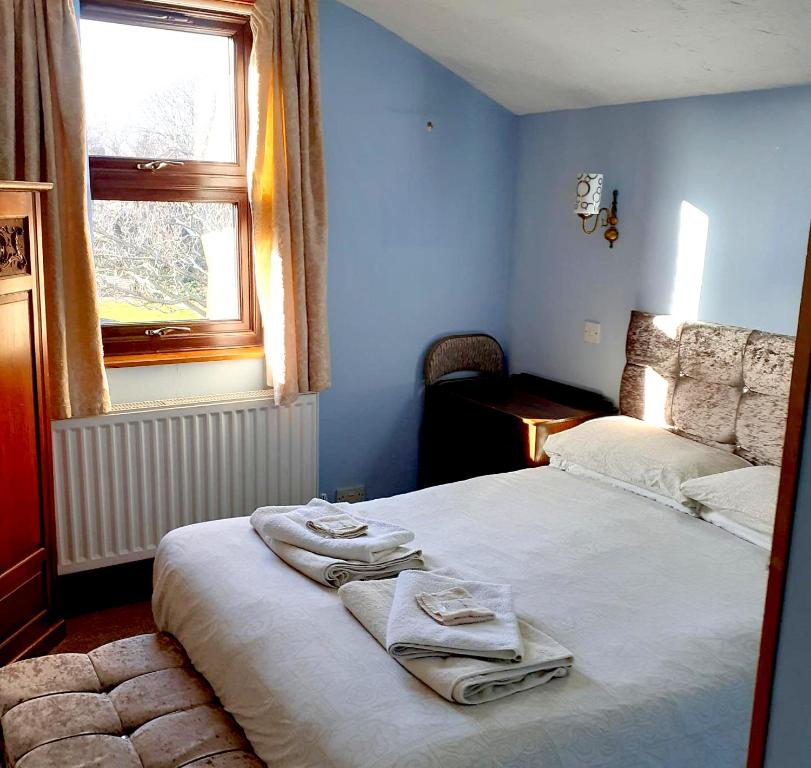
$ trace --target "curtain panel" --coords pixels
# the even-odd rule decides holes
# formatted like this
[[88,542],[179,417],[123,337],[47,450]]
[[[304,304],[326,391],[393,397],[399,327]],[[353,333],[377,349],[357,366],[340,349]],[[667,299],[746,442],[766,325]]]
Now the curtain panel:
[[87,160],[78,26],[72,0],[1,0],[0,5],[0,177],[12,180],[53,182],[55,189],[43,195],[43,239],[47,328],[51,394],[51,417],[55,419],[94,415],[110,410],[98,313],[94,269],[89,237]]
[[330,385],[330,360],[327,321],[327,215],[323,140],[320,106],[318,32],[318,5],[316,0],[257,0],[251,19],[253,38],[250,78],[250,183],[257,290],[262,314],[268,383],[273,387],[277,404],[290,404],[302,392],[323,390]]

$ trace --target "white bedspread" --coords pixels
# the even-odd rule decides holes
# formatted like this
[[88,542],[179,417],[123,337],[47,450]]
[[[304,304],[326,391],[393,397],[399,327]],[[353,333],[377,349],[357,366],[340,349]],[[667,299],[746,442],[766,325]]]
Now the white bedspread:
[[548,468],[481,478],[359,505],[352,509],[414,529],[430,565],[477,564],[482,579],[512,584],[517,612],[574,652],[576,662],[570,676],[496,702],[468,707],[446,702],[400,667],[345,609],[335,591],[316,584],[278,560],[243,518],[193,525],[166,535],[156,557],[154,609],[159,627],[174,634],[245,731],[260,757],[274,768],[635,768],[644,766],[738,768],[744,764],[768,553],[710,524],[618,489]]

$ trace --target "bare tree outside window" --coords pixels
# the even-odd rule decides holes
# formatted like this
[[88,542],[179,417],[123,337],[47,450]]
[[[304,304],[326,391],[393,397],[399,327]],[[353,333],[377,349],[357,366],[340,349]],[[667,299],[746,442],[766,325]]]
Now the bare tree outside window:
[[239,316],[236,258],[236,227],[234,206],[223,203],[110,201],[98,201],[94,204],[93,225],[94,253],[102,323],[212,319],[231,319]]

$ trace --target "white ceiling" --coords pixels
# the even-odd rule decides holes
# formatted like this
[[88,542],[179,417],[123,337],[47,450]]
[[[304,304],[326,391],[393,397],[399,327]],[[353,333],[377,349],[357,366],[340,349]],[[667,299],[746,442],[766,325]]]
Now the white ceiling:
[[519,114],[811,83],[811,0],[341,0],[345,4],[380,23],[437,60],[501,104]]

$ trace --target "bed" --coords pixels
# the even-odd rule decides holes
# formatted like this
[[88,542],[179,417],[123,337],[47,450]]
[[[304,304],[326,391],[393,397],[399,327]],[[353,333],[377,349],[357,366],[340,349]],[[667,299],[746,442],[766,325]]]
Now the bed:
[[[272,768],[412,768],[478,766],[630,768],[637,766],[741,766],[744,762],[769,552],[686,513],[603,482],[549,467],[479,478],[362,504],[358,512],[400,523],[414,530],[430,565],[460,564],[513,587],[518,613],[573,651],[576,663],[569,677],[486,705],[462,706],[444,701],[395,662],[344,608],[336,592],[305,578],[275,557],[243,517],[194,525],[168,533],[157,552],[153,606],[158,627],[173,634],[246,733],[258,755]],[[682,434],[765,463],[780,463],[773,450],[781,425],[746,432],[756,414],[783,415],[786,337],[726,333],[726,326],[684,325],[662,331],[659,319],[636,312],[631,323],[620,407],[630,415],[653,406],[643,384],[650,368],[657,376],[661,418]],[[728,370],[737,365],[751,370],[732,380]]]

